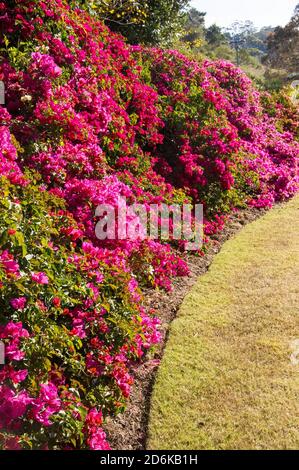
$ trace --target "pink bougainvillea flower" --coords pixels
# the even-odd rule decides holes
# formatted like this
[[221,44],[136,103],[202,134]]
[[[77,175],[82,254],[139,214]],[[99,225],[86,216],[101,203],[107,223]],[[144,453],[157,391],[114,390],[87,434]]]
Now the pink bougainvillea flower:
[[25,297],[18,297],[20,298],[15,298],[10,300],[10,303],[12,307],[16,310],[23,310],[25,307],[27,300]]
[[9,340],[5,346],[5,353],[6,357],[10,360],[21,361],[25,357],[25,353],[20,349],[21,341],[24,338],[29,338],[29,334],[27,330],[23,328],[22,322],[10,322],[3,326],[0,327],[0,339],[4,339]]
[[33,61],[32,69],[40,70],[46,77],[51,78],[55,78],[59,77],[62,73],[62,72],[61,68],[56,65],[52,57],[46,54],[42,54],[39,52],[35,52],[31,54]]
[[17,384],[23,382],[26,378],[28,374],[28,369],[16,370],[10,365],[5,365],[0,371],[0,380],[1,382],[5,380],[9,379],[15,384]]
[[0,386],[0,424],[1,428],[8,429],[11,425],[13,421],[21,417],[27,412],[28,406],[32,403],[32,399],[26,391],[22,391],[19,393],[17,393],[13,390],[7,386],[3,385],[4,386]]
[[102,412],[97,410],[94,408],[89,411],[86,417],[85,424],[85,428],[87,436],[87,442],[90,449],[95,450],[110,450],[110,447],[106,439],[106,434],[101,427],[103,420]]
[[52,383],[49,383],[40,385],[40,393],[38,398],[34,400],[32,407],[32,414],[35,420],[47,427],[51,425],[50,419],[53,414],[58,412],[61,406],[61,402],[58,396],[58,390],[56,386]]
[[36,272],[38,273],[32,273],[31,276],[32,280],[37,283],[40,284],[45,285],[49,283],[49,280],[45,273],[41,272]]
[[2,265],[8,277],[9,276],[15,276],[13,277],[19,278],[20,276],[19,265],[14,259],[13,255],[8,252],[8,250],[6,250],[1,253],[0,258],[0,266]]

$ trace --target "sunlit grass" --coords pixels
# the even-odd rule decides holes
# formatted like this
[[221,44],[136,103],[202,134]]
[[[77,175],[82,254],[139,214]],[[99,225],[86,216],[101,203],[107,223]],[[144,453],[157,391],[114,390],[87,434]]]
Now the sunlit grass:
[[299,366],[291,363],[292,341],[299,338],[299,199],[297,197],[282,207],[274,209],[262,218],[244,228],[240,234],[226,243],[207,274],[201,277],[182,305],[179,315],[172,325],[170,337],[158,376],[152,399],[148,445],[148,449],[299,449]]

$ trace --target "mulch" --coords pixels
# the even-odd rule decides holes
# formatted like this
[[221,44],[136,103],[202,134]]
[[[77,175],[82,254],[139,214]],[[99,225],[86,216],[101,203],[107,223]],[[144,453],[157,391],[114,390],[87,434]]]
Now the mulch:
[[143,358],[142,362],[131,371],[135,381],[126,411],[117,417],[108,419],[105,425],[108,440],[113,450],[144,450],[146,446],[151,396],[155,381],[156,374],[166,346],[171,323],[174,319],[186,295],[201,275],[207,272],[215,256],[226,241],[237,233],[247,224],[252,222],[265,214],[266,210],[252,208],[239,211],[230,216],[222,233],[214,236],[204,256],[200,257],[190,253],[186,255],[190,273],[189,277],[178,278],[173,281],[173,292],[167,292],[156,290],[149,290],[145,292],[146,304],[158,311],[161,322],[162,341],[153,352]]

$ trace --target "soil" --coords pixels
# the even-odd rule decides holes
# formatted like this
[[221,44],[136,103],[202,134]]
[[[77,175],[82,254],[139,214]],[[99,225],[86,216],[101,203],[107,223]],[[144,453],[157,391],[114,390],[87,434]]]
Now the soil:
[[200,257],[190,253],[186,255],[190,271],[189,277],[178,278],[173,281],[173,292],[167,292],[156,290],[149,290],[145,292],[146,304],[158,311],[161,322],[161,328],[162,340],[152,353],[144,357],[141,363],[131,371],[135,381],[126,411],[115,418],[109,418],[105,425],[108,441],[113,450],[146,450],[147,432],[151,397],[156,375],[167,341],[171,323],[174,319],[185,297],[200,276],[207,272],[215,256],[220,250],[225,241],[233,236],[245,226],[265,214],[266,210],[251,208],[238,211],[230,216],[222,233],[213,237],[205,255]]

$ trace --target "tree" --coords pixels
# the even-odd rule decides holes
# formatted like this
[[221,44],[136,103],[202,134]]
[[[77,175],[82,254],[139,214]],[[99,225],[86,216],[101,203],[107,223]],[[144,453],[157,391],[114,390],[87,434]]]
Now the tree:
[[284,69],[289,73],[299,73],[299,3],[295,9],[293,16],[288,24],[284,27],[277,27],[268,39],[268,49],[267,56],[265,60],[265,63],[270,66],[279,69]]
[[242,49],[246,48],[246,44],[248,41],[249,37],[253,35],[256,31],[254,24],[250,21],[243,21],[245,22],[236,21],[230,26],[225,30],[230,41],[231,46],[235,49],[236,55],[236,62],[239,67],[240,63],[240,53]]
[[201,28],[205,26],[205,19],[206,13],[198,11],[198,10],[194,8],[190,8],[192,9],[189,9],[186,16],[187,16],[187,20],[185,26],[186,30],[191,29],[195,30]]
[[246,48],[256,49],[259,53],[260,57],[267,53],[267,42],[269,35],[273,32],[275,28],[268,26],[269,27],[264,27],[262,28],[258,31],[250,35],[247,39],[246,44]]
[[236,21],[233,23],[227,28],[225,30],[231,38],[237,37],[240,38],[246,39],[256,32],[256,28],[252,22],[248,20],[246,21]]
[[72,3],[78,3],[104,20],[107,25],[113,30],[121,33],[133,44],[141,43],[154,45],[163,43],[167,44],[181,31],[186,20],[186,13],[190,0],[147,0],[143,1],[139,0],[83,0],[75,1]]
[[206,29],[205,37],[208,44],[214,46],[218,47],[222,44],[227,43],[227,40],[220,27],[215,24],[212,25]]
[[137,0],[71,0],[71,4],[82,7],[88,10],[90,14],[95,14],[106,22],[120,24],[118,25],[137,24],[144,24],[146,20],[148,7],[146,2],[144,2]]
[[204,37],[205,17],[206,13],[201,12],[194,8],[192,8],[187,12],[184,27],[185,34],[181,37],[181,41],[186,42],[192,49],[196,46],[201,42]]

